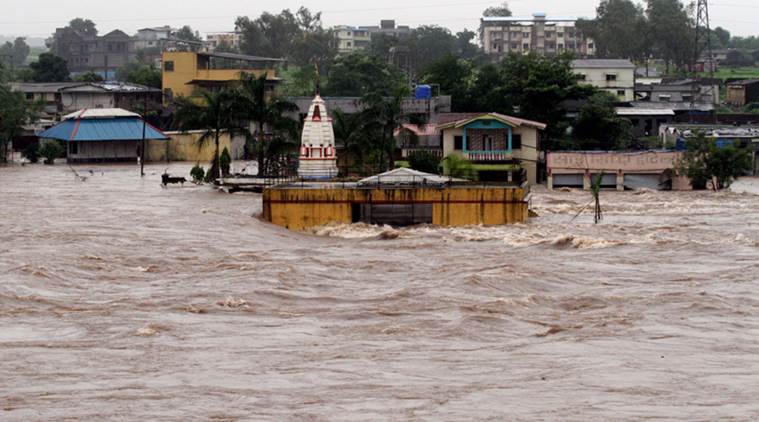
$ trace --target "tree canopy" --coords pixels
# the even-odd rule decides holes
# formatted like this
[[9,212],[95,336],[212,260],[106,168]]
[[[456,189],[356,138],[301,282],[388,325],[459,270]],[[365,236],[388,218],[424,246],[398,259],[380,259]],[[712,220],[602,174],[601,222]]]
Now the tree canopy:
[[358,96],[362,97],[368,94],[378,94],[384,96],[389,96],[408,86],[400,69],[375,56],[359,52],[355,52],[338,58],[332,67],[329,73],[328,83],[324,90],[326,95],[335,96]]
[[32,71],[32,80],[35,82],[64,82],[69,80],[70,74],[65,60],[51,53],[42,53],[39,57],[37,62],[30,63],[30,67]]
[[83,35],[88,36],[97,36],[98,32],[96,25],[93,21],[89,19],[85,19],[77,17],[69,22],[68,27],[78,32]]
[[17,37],[12,44],[10,41],[0,46],[0,63],[17,67],[24,65],[30,52],[30,48],[23,37]]
[[507,2],[504,2],[500,5],[486,8],[483,12],[483,17],[508,17],[512,16],[512,13],[508,6]]

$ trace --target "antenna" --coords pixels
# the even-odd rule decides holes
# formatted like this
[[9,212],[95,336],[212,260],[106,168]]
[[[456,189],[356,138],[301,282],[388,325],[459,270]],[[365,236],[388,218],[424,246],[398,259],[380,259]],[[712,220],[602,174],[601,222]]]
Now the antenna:
[[[698,0],[696,13],[695,28],[694,56],[691,68],[691,72],[695,72],[699,71],[707,73],[710,80],[707,88],[703,93],[706,97],[711,96],[713,104],[716,100],[712,82],[716,65],[714,58],[711,43],[711,36],[708,0]],[[694,80],[692,87],[691,106],[691,121],[694,118],[693,113],[695,109],[697,100],[701,97],[701,85]],[[703,67],[699,69],[699,62],[704,56]]]

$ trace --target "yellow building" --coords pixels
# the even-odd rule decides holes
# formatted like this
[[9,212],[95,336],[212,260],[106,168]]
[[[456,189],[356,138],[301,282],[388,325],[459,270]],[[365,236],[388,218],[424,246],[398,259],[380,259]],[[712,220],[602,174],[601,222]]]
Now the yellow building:
[[272,88],[278,82],[275,65],[284,61],[282,59],[261,57],[230,53],[184,52],[164,52],[162,58],[162,80],[165,104],[169,103],[176,97],[180,96],[189,97],[194,95],[198,89],[213,90],[233,85],[238,82],[243,74],[250,74],[259,77],[265,73],[272,84]]

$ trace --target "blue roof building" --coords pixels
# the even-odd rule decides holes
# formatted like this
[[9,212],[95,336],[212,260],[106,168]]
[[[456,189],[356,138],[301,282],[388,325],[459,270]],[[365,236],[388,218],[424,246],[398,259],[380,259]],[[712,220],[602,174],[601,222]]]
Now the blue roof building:
[[40,139],[52,139],[62,141],[66,143],[68,162],[136,161],[139,156],[143,138],[147,140],[169,140],[165,134],[142,119],[140,115],[121,109],[84,109],[64,117],[63,121],[38,135]]

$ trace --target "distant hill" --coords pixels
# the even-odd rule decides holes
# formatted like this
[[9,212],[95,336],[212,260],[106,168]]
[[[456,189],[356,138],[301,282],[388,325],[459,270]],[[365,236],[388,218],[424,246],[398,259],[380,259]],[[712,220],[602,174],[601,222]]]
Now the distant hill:
[[[45,38],[37,37],[26,37],[26,41],[29,46],[35,48],[33,47],[45,48]],[[0,44],[2,44],[9,41],[12,42],[18,37],[16,36],[0,35]]]

